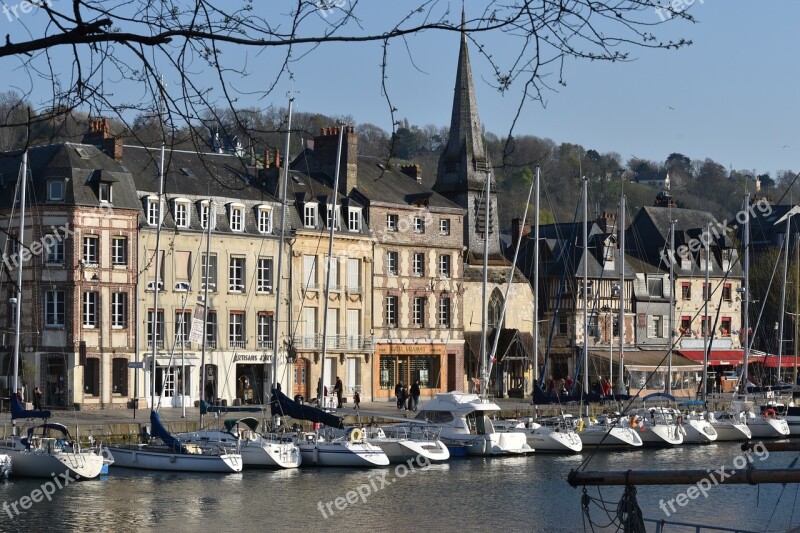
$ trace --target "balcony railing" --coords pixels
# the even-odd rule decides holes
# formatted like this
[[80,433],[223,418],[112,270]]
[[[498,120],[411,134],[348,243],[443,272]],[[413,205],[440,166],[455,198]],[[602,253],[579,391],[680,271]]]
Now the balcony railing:
[[[353,351],[372,351],[373,347],[373,340],[372,336],[350,335],[328,335],[325,345],[329,349]],[[302,335],[295,338],[295,346],[299,349],[311,349],[318,350],[322,348],[323,342],[323,337],[320,333],[315,335]]]
[[245,348],[246,345],[246,341],[244,340],[229,339],[229,348],[236,349],[241,349]]
[[[164,347],[164,343],[163,339],[157,339],[156,342],[156,348],[159,349],[163,349]],[[151,348],[153,347],[153,341],[152,339],[148,339],[148,347]]]
[[216,346],[217,344],[215,339],[206,339],[206,348],[211,349],[216,349]]
[[271,338],[259,336],[257,342],[257,347],[261,349],[272,349],[273,347],[273,342]]

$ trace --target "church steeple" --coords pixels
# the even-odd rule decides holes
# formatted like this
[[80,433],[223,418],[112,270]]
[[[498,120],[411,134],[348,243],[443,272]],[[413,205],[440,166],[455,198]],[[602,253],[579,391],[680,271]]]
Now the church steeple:
[[464,243],[470,253],[479,256],[483,256],[483,233],[488,219],[490,237],[489,250],[490,255],[500,254],[498,222],[496,213],[497,201],[495,191],[491,192],[489,206],[489,216],[487,217],[484,193],[491,163],[484,144],[482,126],[479,118],[470,60],[464,12],[462,8],[461,39],[452,110],[451,121],[448,141],[439,159],[437,177],[433,189],[457,204],[467,209],[464,227]]
[[470,189],[483,189],[485,184],[486,170],[491,166],[484,146],[473,81],[467,37],[465,29],[465,16],[462,8],[461,41],[456,78],[449,136],[446,147],[440,157],[436,183],[433,188],[440,193],[451,191]]

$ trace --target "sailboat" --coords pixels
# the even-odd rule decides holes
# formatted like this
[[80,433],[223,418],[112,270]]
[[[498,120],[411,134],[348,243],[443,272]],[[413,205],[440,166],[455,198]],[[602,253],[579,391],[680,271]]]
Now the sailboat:
[[[48,410],[26,410],[14,391],[18,390],[18,381],[23,275],[22,270],[23,262],[19,262],[15,313],[14,370],[13,385],[11,397],[11,415],[12,423],[17,420],[43,419],[42,423],[28,429],[25,436],[21,437],[15,434],[0,441],[0,450],[10,458],[13,468],[13,476],[21,477],[50,478],[55,475],[64,473],[77,480],[95,479],[104,468],[104,458],[92,449],[82,449],[79,442],[71,437],[70,433],[64,425],[47,421],[51,415]],[[26,194],[28,170],[28,154],[26,150],[22,156],[20,183],[20,227],[19,232],[20,248],[24,239]]]
[[[319,466],[341,466],[366,467],[385,466],[389,464],[389,459],[381,448],[366,441],[361,429],[357,427],[344,428],[341,418],[314,407],[298,404],[281,392],[277,387],[272,386],[271,409],[274,416],[285,416],[327,425],[330,429],[301,433],[297,442],[302,458],[303,464]],[[330,216],[328,260],[324,293],[324,317],[322,337],[321,376],[325,375],[328,318],[328,306],[330,299],[330,278],[336,216],[334,210]],[[332,195],[332,206],[336,207],[341,167],[342,139],[346,128],[340,127],[334,181]],[[321,378],[317,398],[323,398],[323,384]],[[285,195],[286,187],[285,179],[288,174],[288,160],[284,175],[283,191]],[[346,435],[342,436],[339,431],[344,430]]]

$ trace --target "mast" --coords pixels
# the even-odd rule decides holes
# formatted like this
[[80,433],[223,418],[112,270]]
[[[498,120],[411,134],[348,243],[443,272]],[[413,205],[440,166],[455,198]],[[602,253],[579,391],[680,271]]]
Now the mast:
[[155,283],[153,301],[153,307],[151,327],[152,350],[151,351],[152,359],[151,372],[152,370],[151,383],[151,410],[155,410],[156,367],[157,369],[156,361],[158,334],[158,302],[159,298],[160,240],[163,216],[162,209],[163,184],[164,180],[165,145],[165,141],[162,135],[162,143],[160,153],[160,159],[158,183],[157,204],[157,222],[156,243],[154,264],[155,274]]
[[290,134],[291,132],[293,104],[294,98],[289,98],[288,121],[284,154],[284,163],[283,176],[281,186],[281,209],[280,220],[281,226],[278,247],[277,276],[275,282],[276,309],[273,324],[274,329],[273,342],[272,388],[275,388],[277,381],[277,362],[279,342],[280,326],[281,291],[282,283],[283,248],[284,244],[286,223],[285,222],[289,165]]
[[676,285],[674,281],[674,244],[675,222],[672,218],[670,209],[670,236],[669,259],[670,301],[668,325],[669,336],[668,337],[668,368],[666,384],[667,393],[671,395],[672,389],[672,359],[674,339],[674,332],[675,296],[675,289]]
[[324,399],[324,387],[325,389],[324,377],[327,349],[327,342],[328,316],[330,289],[330,277],[331,265],[333,258],[333,249],[334,231],[336,223],[338,187],[341,167],[341,157],[342,147],[345,125],[341,124],[339,128],[339,134],[333,190],[333,197],[331,205],[331,209],[329,229],[329,242],[325,281],[325,291],[323,325],[322,352],[322,359],[320,383],[318,398],[318,408],[320,405],[320,399]]
[[780,300],[778,346],[777,381],[776,385],[780,385],[781,381],[781,362],[783,351],[784,325],[785,303],[788,266],[788,258],[790,250],[789,243],[791,217],[791,213],[787,213],[786,230],[784,238],[784,254],[783,277],[783,281]]
[[[583,353],[583,365],[584,369],[583,376],[583,395],[587,394],[589,390],[588,367],[588,337],[589,333],[588,322],[588,253],[588,180],[584,175],[583,179],[582,197],[583,207],[583,225],[582,229],[583,247],[583,287],[582,291],[583,303],[583,336],[584,340]],[[588,413],[588,403],[587,405],[587,415]]]
[[702,393],[702,400],[705,404],[707,394],[708,369],[709,349],[709,323],[710,317],[708,312],[708,308],[710,283],[709,275],[710,263],[710,246],[711,224],[707,222],[706,229],[706,241],[705,245],[706,251],[706,256],[705,260],[706,264],[705,272],[704,295],[704,305],[703,350],[704,354],[703,363],[703,373],[701,389]]
[[[19,389],[19,358],[20,342],[23,276],[23,260],[18,261],[17,276],[17,284],[15,312],[15,330],[14,349],[13,372],[13,388],[10,394],[16,394]],[[22,155],[21,177],[18,183],[22,184],[20,192],[20,218],[18,242],[18,247],[21,252],[23,250],[25,217],[26,195],[28,167],[28,152],[26,148]]]
[[798,344],[798,340],[800,337],[800,315],[797,314],[800,312],[800,232],[795,234],[795,241],[796,263],[794,270],[795,270],[795,305],[794,324],[795,326],[794,345],[793,386],[796,386],[798,381],[798,373],[797,369],[798,359],[798,350],[800,347]]
[[[744,277],[743,298],[744,302],[743,317],[743,338],[744,342],[743,361],[743,367],[740,387],[740,393],[746,397],[747,391],[749,348],[749,301],[750,297],[749,288],[749,224],[750,218],[748,213],[744,225],[743,246],[744,250]],[[750,194],[748,190],[745,194],[745,201],[744,205],[746,211],[750,206]]]
[[533,299],[533,338],[534,368],[533,372],[534,380],[534,384],[538,379],[538,347],[539,341],[538,318],[539,292],[538,288],[539,274],[539,242],[540,220],[540,168],[537,164],[536,171],[535,200],[534,215],[535,219],[534,232],[534,268]]
[[624,354],[625,332],[625,233],[625,212],[626,206],[625,197],[623,192],[620,199],[619,234],[620,266],[619,312],[619,335],[620,339],[619,346],[618,385],[617,387],[620,394],[624,394],[627,392],[624,383]]
[[482,319],[480,351],[481,371],[480,394],[482,399],[487,398],[488,386],[487,363],[486,359],[487,331],[486,331],[488,319],[487,298],[486,290],[488,283],[488,243],[490,218],[490,191],[491,173],[487,170],[486,177],[484,227],[483,273],[482,286]]
[[[208,298],[210,274],[210,253],[211,247],[212,217],[214,214],[213,206],[211,197],[209,197],[208,202],[206,221],[207,230],[206,243],[206,251],[204,281],[203,310],[203,326],[201,352],[201,370],[200,389],[200,399],[205,398],[206,376],[205,360],[208,336],[207,331],[209,304]],[[203,411],[201,408],[200,412],[199,427],[204,428],[204,418]]]

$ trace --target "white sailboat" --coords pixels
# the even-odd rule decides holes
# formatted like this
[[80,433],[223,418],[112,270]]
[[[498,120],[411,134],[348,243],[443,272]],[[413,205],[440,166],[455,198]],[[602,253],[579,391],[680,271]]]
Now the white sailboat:
[[450,452],[446,445],[439,439],[437,432],[429,432],[421,427],[411,426],[407,429],[402,429],[388,434],[382,427],[368,427],[362,428],[366,441],[381,448],[392,463],[405,463],[410,460],[423,458],[429,462],[444,462],[450,458]]
[[[15,307],[14,373],[11,400],[11,414],[13,433],[11,437],[0,441],[0,451],[10,458],[14,477],[50,478],[54,475],[67,475],[76,480],[84,480],[96,478],[103,471],[104,461],[103,457],[91,449],[82,449],[79,442],[71,437],[66,427],[61,424],[46,422],[50,417],[50,411],[32,410],[26,411],[14,391],[18,390],[18,382],[23,274],[22,269],[24,262],[19,262]],[[27,178],[28,174],[28,154],[26,150],[22,156],[22,161],[19,180],[20,216],[19,240],[21,248],[24,240]],[[30,419],[43,419],[44,423],[29,428],[24,438],[17,435],[15,420]],[[7,476],[7,471],[4,465],[2,470]]]

